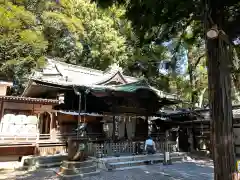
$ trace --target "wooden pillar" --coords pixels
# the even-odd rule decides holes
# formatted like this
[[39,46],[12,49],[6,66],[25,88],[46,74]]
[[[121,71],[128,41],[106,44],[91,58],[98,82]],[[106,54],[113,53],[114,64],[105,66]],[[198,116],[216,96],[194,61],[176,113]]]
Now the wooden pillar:
[[113,119],[113,125],[112,132],[113,130],[112,135],[112,139],[114,143],[116,139],[116,137],[115,132],[116,134],[115,130],[116,132],[116,118],[114,114]]
[[149,117],[147,116],[145,116],[145,118],[148,124],[148,137],[151,133],[151,124],[149,122]]
[[4,103],[3,99],[1,102],[1,106],[0,109],[1,107],[0,112],[0,132],[2,132],[3,126],[3,124],[1,124],[2,119],[3,115],[4,111],[3,113],[4,107],[3,109]]
[[48,113],[50,114],[50,133],[51,131],[54,127],[53,126],[53,114],[52,113]]
[[4,105],[4,101],[2,99],[1,103],[0,116],[0,122],[1,122],[3,115],[4,111],[3,113],[4,109],[3,107]]
[[42,134],[43,130],[43,120],[41,115],[40,113],[39,119],[40,123],[39,121],[39,134]]
[[37,143],[38,143],[40,135],[40,114],[42,113],[38,113],[37,116],[38,121],[36,126],[38,127],[36,127],[37,131],[37,138],[36,139]]
[[116,112],[116,107],[117,103],[115,100],[113,103],[112,111],[113,117],[112,121],[113,119],[112,124],[113,125],[112,132],[112,141],[115,142],[116,138],[116,131],[115,133],[116,129],[116,116],[115,118]]
[[53,113],[50,113],[50,136],[51,140],[56,141],[56,132],[55,119]]
[[165,133],[165,151],[168,152],[169,152],[168,142],[169,134],[169,130],[166,130]]
[[44,119],[42,120],[46,123],[44,125],[46,126],[44,128],[46,129],[44,130],[45,134],[51,133],[49,132],[48,131],[49,123],[49,119],[48,116]]

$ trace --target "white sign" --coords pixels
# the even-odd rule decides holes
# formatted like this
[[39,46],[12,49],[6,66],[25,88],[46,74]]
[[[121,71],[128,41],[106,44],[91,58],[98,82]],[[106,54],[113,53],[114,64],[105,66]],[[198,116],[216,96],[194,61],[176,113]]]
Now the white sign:
[[240,161],[237,161],[237,171],[240,172]]

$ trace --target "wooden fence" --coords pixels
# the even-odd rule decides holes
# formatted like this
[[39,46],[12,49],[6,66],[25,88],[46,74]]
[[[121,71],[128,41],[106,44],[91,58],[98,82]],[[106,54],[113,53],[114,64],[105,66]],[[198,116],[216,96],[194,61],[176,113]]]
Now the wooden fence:
[[[89,143],[88,145],[88,149],[89,155],[97,157],[98,156],[112,156],[116,154],[132,154],[136,153],[136,144],[140,142],[122,142],[120,143],[104,143],[100,144],[96,143]],[[166,151],[171,152],[175,151],[174,145],[175,147],[176,143],[176,142],[169,141],[167,142],[156,142],[155,141],[156,145],[157,152],[164,152]],[[144,144],[143,141],[142,143]]]

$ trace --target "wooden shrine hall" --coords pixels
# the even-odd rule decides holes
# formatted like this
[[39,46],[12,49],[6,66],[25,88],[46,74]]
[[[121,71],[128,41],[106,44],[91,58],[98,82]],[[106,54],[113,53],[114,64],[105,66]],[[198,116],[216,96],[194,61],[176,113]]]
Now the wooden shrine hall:
[[[44,113],[31,119],[31,122],[36,122],[37,130],[28,134],[27,139],[22,139],[20,135],[18,136],[16,143],[31,143],[35,148],[34,153],[43,154],[52,154],[64,151],[65,142],[68,137],[75,138],[79,138],[76,131],[80,124],[86,123],[86,131],[85,138],[87,137],[89,142],[96,144],[101,144],[107,142],[119,143],[143,141],[150,134],[149,127],[151,124],[149,117],[153,116],[161,107],[177,103],[176,97],[158,90],[150,86],[144,81],[137,78],[124,75],[122,70],[118,65],[113,65],[105,71],[101,71],[65,63],[51,59],[47,59],[46,66],[42,69],[33,73],[30,77],[26,87],[22,95],[21,99],[45,99],[52,102],[50,111],[42,110]],[[5,122],[9,121],[9,114],[7,111],[3,115],[7,118],[1,120]],[[24,117],[21,121],[25,124],[29,124],[30,120],[24,120]]]

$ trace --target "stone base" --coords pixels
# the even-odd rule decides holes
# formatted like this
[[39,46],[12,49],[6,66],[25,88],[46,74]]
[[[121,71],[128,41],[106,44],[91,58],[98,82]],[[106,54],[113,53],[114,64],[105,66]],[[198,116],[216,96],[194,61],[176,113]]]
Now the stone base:
[[81,178],[88,176],[92,176],[96,175],[100,173],[101,172],[97,170],[97,168],[96,164],[94,160],[89,160],[81,162],[73,161],[63,161],[59,171],[58,174],[59,176],[67,178]]
[[[131,168],[148,164],[164,163],[164,155],[160,153],[156,153],[158,154],[150,155],[145,155],[127,156],[115,157],[101,158],[96,160],[99,169],[110,170],[120,170],[124,169]],[[171,153],[170,157],[171,161],[167,162],[167,164],[171,164],[173,162],[180,161],[184,158],[185,154],[186,153]]]
[[21,165],[25,170],[25,168],[28,169],[47,168],[52,167],[59,167],[61,164],[61,162],[67,159],[67,155],[65,154],[56,154],[58,155],[41,156],[23,156],[21,161]]

